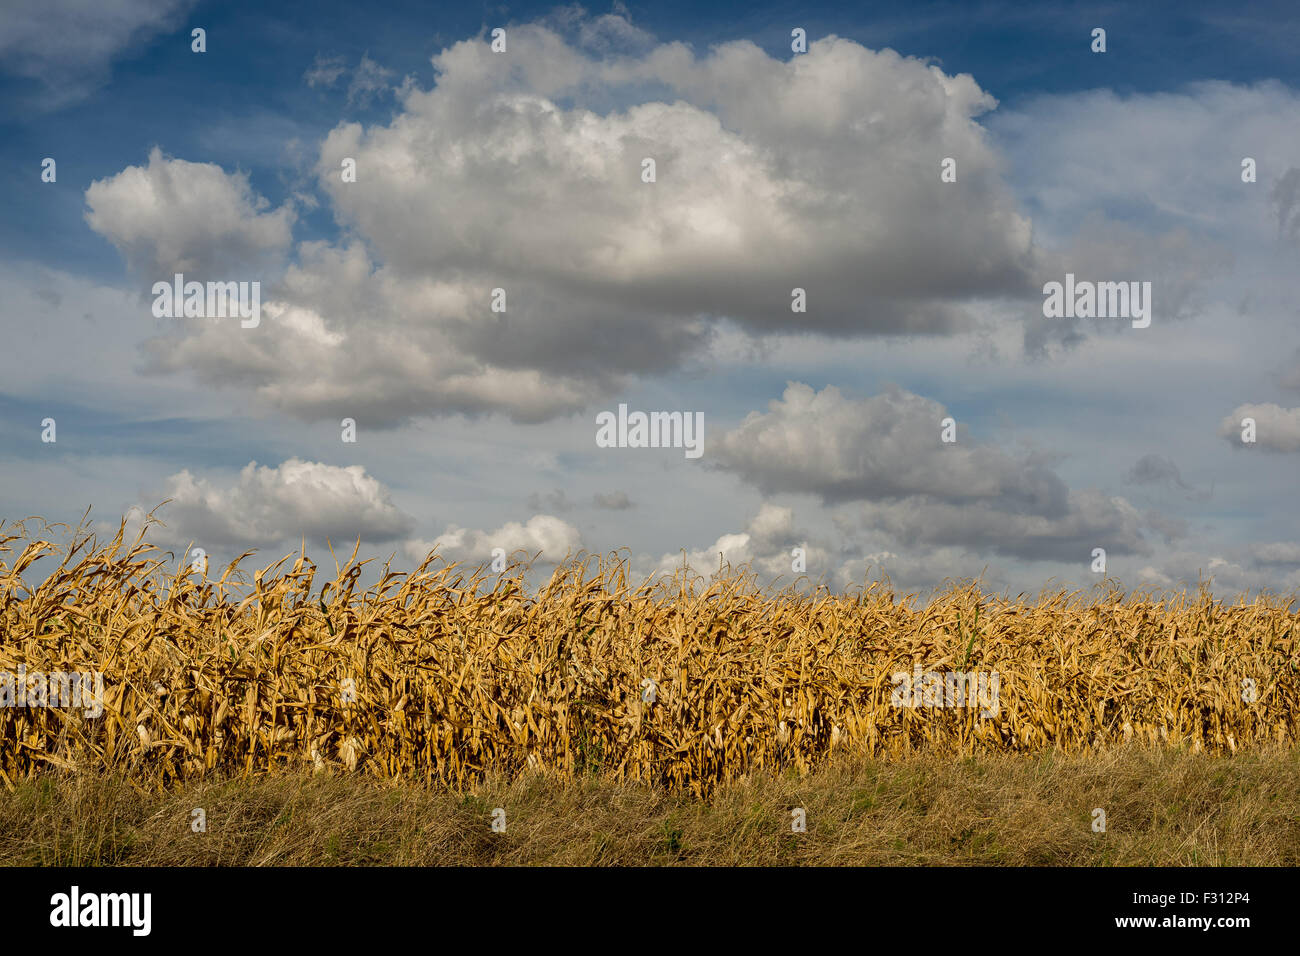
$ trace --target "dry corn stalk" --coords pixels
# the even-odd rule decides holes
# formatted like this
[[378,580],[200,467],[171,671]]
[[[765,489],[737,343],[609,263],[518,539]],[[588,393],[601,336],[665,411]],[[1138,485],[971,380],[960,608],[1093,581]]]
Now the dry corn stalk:
[[[11,779],[47,770],[116,769],[155,785],[215,773],[329,769],[464,785],[490,771],[604,775],[701,792],[764,767],[808,768],[837,752],[887,756],[925,749],[951,754],[1103,746],[1156,740],[1217,753],[1295,739],[1300,718],[1296,616],[1277,598],[1224,604],[1205,592],[1157,600],[1150,596],[1046,594],[1032,604],[984,595],[975,585],[954,586],[919,607],[878,583],[847,595],[764,592],[746,571],[709,581],[686,574],[634,585],[623,561],[592,559],[563,566],[532,596],[515,577],[426,562],[409,575],[383,571],[377,584],[360,591],[356,555],[318,591],[315,565],[294,554],[239,584],[235,562],[219,580],[164,572],[164,559],[143,541],[73,542],[56,571],[32,588],[21,577],[36,560],[58,558],[55,545],[0,528],[0,673],[99,670],[105,685],[102,717],[53,708],[0,707],[0,776]],[[916,669],[998,672],[1001,679],[998,714],[987,719],[966,708],[901,708],[891,701],[895,674]],[[642,699],[647,680],[657,689],[653,702]]]

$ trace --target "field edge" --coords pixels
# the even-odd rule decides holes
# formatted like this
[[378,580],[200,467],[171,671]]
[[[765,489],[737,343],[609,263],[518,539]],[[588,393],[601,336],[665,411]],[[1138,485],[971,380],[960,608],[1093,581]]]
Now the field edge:
[[1176,748],[1131,746],[1083,753],[1052,751],[959,758],[919,755],[899,759],[842,761],[803,775],[762,773],[721,788],[706,799],[589,776],[575,779],[531,775],[512,780],[494,777],[460,791],[343,773],[275,774],[207,779],[152,792],[119,775],[39,773],[0,790],[0,866],[654,865],[1007,866],[1288,866],[1300,865],[1300,748],[1275,747],[1217,756]]

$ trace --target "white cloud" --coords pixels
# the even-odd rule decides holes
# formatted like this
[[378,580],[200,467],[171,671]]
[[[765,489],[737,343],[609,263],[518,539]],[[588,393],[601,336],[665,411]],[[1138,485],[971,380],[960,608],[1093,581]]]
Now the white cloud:
[[265,260],[276,258],[289,249],[294,212],[288,205],[271,211],[266,200],[254,193],[245,174],[226,174],[219,165],[166,158],[156,146],[150,153],[147,167],[131,166],[111,177],[93,182],[86,190],[87,223],[116,246],[132,270],[149,282],[170,280],[176,271],[201,280],[233,278],[222,270],[266,270]]
[[[346,235],[336,246],[305,242],[281,281],[262,298],[319,318],[306,361],[289,331],[237,336],[196,323],[150,346],[157,368],[194,371],[202,381],[252,383],[258,399],[307,419],[361,413],[379,427],[417,416],[503,412],[518,421],[537,422],[586,408],[636,376],[663,374],[704,355],[720,315],[752,331],[815,329],[839,334],[950,333],[969,326],[968,301],[1026,291],[1032,257],[1029,221],[1018,214],[976,117],[995,104],[968,76],[949,77],[933,66],[831,36],[791,62],[771,58],[749,42],[728,43],[698,58],[679,43],[656,46],[642,54],[594,56],[542,26],[512,26],[508,59],[492,53],[481,39],[457,43],[433,58],[439,80],[429,91],[404,84],[399,112],[388,125],[341,124],[326,137],[316,172]],[[118,245],[135,268],[151,273],[227,259],[272,261],[288,242],[292,208],[269,209],[239,174],[153,155],[147,169],[131,168],[89,189],[90,223]],[[961,156],[961,189],[943,188],[938,159]],[[614,90],[637,102],[626,109],[588,107]],[[338,173],[344,157],[357,160],[357,182],[346,184]],[[641,182],[642,158],[657,160],[657,183]],[[790,311],[795,286],[807,290],[808,312]],[[489,310],[493,288],[507,290],[507,312]],[[644,89],[667,85],[672,102],[647,101]],[[627,31],[602,18],[588,39]],[[326,60],[308,77],[326,83],[335,65]]]
[[387,268],[377,268],[359,242],[339,248],[320,241],[300,245],[297,264],[289,266],[280,282],[262,288],[264,320],[254,334],[242,333],[235,323],[203,322],[175,325],[145,345],[151,370],[195,374],[199,380],[216,387],[235,385],[248,389],[260,403],[309,420],[352,417],[380,427],[411,417],[502,411],[518,421],[537,422],[583,407],[597,394],[596,385],[576,375],[550,374],[515,363],[509,367],[485,363],[459,346],[452,331],[457,324],[488,320],[473,314],[472,291],[455,282],[438,280],[402,283]]
[[[524,25],[511,30],[511,69],[480,40],[459,43],[434,58],[438,85],[406,93],[403,113],[387,127],[339,126],[325,141],[319,167],[321,182],[345,221],[355,226],[401,275],[429,275],[453,269],[472,275],[534,279],[566,297],[604,299],[607,306],[662,313],[661,323],[720,312],[759,328],[825,328],[859,332],[952,330],[965,321],[951,306],[959,297],[1020,287],[1029,252],[1029,223],[1017,215],[975,117],[994,103],[968,76],[948,77],[935,68],[835,38],[818,41],[792,63],[773,59],[749,42],[727,43],[698,60],[679,44],[661,45],[645,56],[593,61],[544,28]],[[599,85],[668,84],[679,99],[605,113],[559,107],[553,98]],[[938,180],[940,155],[962,155],[967,188],[945,192]],[[336,174],[342,157],[355,157],[367,188],[351,190]],[[809,313],[791,313],[790,289],[809,288]],[[657,160],[657,183],[640,180],[643,157]],[[456,224],[454,228],[428,230],[427,223]]]
[[696,550],[663,555],[656,564],[652,573],[656,575],[669,574],[685,566],[695,573],[708,576],[729,565],[734,570],[746,565],[759,575],[761,584],[780,577],[788,582],[801,575],[792,570],[793,547],[804,547],[807,573],[816,578],[832,566],[831,552],[820,546],[808,543],[804,534],[795,529],[793,509],[765,502],[750,520],[745,531],[721,535],[712,546]]
[[1142,550],[1141,517],[1127,501],[1091,491],[1072,491],[1050,467],[1046,455],[1031,453],[1016,459],[995,447],[976,443],[960,425],[955,444],[941,441],[941,421],[949,416],[941,404],[896,387],[864,400],[850,400],[831,385],[819,393],[801,383],[790,383],[781,399],[770,402],[768,413],[754,412],[715,444],[714,460],[766,494],[781,492],[814,494],[829,503],[866,502],[860,513],[864,525],[889,533],[898,542],[909,547],[951,545],[1033,559],[1080,560],[1096,545],[1122,553]]
[[153,537],[179,545],[193,540],[197,547],[242,549],[268,546],[304,538],[318,543],[327,538],[336,544],[354,542],[359,535],[368,544],[400,538],[409,531],[413,520],[392,503],[389,490],[360,466],[341,467],[291,458],[275,468],[249,462],[233,484],[224,486],[197,476],[187,469],[168,478],[160,496],[173,499],[157,512],[168,527]]
[[958,424],[956,443],[941,442],[941,422],[949,415],[943,405],[895,386],[864,400],[847,399],[834,385],[816,393],[809,385],[790,382],[781,399],[770,401],[767,413],[751,412],[742,423],[713,443],[712,458],[765,493],[796,492],[815,494],[830,502],[927,494],[950,499],[997,499],[1045,512],[1060,511],[1066,504],[1067,486],[1034,455],[1017,461],[995,448],[974,443],[963,425]]
[[524,523],[508,522],[493,531],[466,529],[453,525],[432,541],[410,540],[404,546],[404,552],[411,561],[418,564],[434,551],[448,562],[464,562],[474,566],[491,562],[494,548],[503,548],[509,558],[517,551],[526,551],[529,559],[539,552],[538,564],[552,566],[582,549],[581,534],[576,527],[555,516],[537,514]]

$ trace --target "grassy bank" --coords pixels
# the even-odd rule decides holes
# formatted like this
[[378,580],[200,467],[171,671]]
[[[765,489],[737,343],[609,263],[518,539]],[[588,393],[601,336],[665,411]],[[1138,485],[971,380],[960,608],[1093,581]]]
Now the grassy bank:
[[[127,780],[107,776],[46,774],[0,790],[0,865],[1070,865],[1074,866],[1219,865],[1300,865],[1300,751],[1268,748],[1222,757],[1182,750],[1129,747],[1098,753],[981,756],[961,759],[922,756],[827,766],[805,776],[761,774],[721,788],[706,799],[591,777],[568,780],[533,776],[511,782],[490,779],[466,791],[382,781],[361,774],[265,775],[185,784],[169,792],[149,793]],[[806,811],[807,833],[791,833],[791,808]],[[506,810],[506,832],[491,832],[491,816],[497,806]],[[206,810],[207,832],[192,831],[192,809]],[[1106,811],[1106,833],[1092,830],[1093,808]]]

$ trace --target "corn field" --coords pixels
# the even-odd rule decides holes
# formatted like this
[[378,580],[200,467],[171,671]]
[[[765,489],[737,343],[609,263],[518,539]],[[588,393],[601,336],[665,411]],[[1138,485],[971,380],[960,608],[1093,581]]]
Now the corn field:
[[[686,574],[637,583],[617,556],[569,562],[536,590],[524,589],[513,565],[504,575],[439,563],[432,556],[410,574],[381,568],[376,584],[362,589],[356,553],[318,588],[316,565],[295,553],[243,580],[238,559],[220,577],[170,570],[169,556],[121,531],[105,545],[88,536],[60,546],[13,525],[0,529],[0,673],[101,672],[102,714],[48,706],[0,706],[0,782],[51,771],[114,770],[150,788],[210,775],[292,770],[355,773],[464,786],[491,774],[595,775],[701,793],[762,768],[804,772],[843,753],[886,757],[920,751],[957,755],[1156,742],[1219,753],[1271,742],[1294,743],[1300,724],[1300,649],[1288,601],[1263,596],[1226,605],[1203,590],[1194,596],[1044,594],[1033,603],[986,595],[974,584],[950,586],[924,603],[899,598],[882,582],[845,595],[811,588],[770,592],[743,570],[708,580]],[[1000,680],[997,712],[989,717],[970,707],[901,707],[893,697],[896,673],[995,672]],[[38,586],[22,580],[37,560],[56,566]]]

